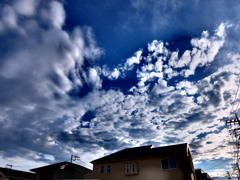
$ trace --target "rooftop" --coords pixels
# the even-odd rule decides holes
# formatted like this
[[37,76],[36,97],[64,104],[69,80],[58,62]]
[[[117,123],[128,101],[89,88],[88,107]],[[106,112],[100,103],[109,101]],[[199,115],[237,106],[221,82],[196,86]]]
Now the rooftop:
[[151,157],[160,156],[166,154],[173,154],[177,152],[181,154],[182,153],[187,153],[188,146],[187,143],[183,143],[185,144],[181,144],[166,146],[154,148],[152,148],[152,145],[137,147],[124,149],[114,153],[101,158],[95,160],[91,162],[92,164],[97,163],[106,162],[123,160],[136,159],[140,158]]
[[6,168],[4,168],[0,167],[0,173],[7,177],[14,177],[19,178],[30,179],[34,179],[35,174],[33,173],[22,171],[12,169]]
[[37,168],[31,169],[30,171],[36,172],[47,171],[45,170],[50,171],[54,171],[62,169],[62,170],[65,169],[74,169],[78,171],[80,171],[84,173],[90,173],[93,171],[80,165],[65,161],[63,162],[58,163],[45,166]]

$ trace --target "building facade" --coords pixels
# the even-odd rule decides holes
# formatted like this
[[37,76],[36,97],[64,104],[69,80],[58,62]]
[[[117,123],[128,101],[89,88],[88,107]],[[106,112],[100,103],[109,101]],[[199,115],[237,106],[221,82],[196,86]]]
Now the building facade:
[[154,148],[151,146],[146,146],[134,148],[125,149],[101,158],[96,160],[92,161],[93,167],[93,178],[103,180],[147,180],[145,179],[158,180],[162,179],[165,180],[195,180],[194,169],[191,154],[187,144],[180,144],[176,145]]
[[86,168],[77,164],[72,163],[68,162],[60,162],[62,163],[58,163],[50,165],[37,168],[29,170],[36,173],[36,177],[35,180],[64,180],[83,179],[92,179],[92,170]]

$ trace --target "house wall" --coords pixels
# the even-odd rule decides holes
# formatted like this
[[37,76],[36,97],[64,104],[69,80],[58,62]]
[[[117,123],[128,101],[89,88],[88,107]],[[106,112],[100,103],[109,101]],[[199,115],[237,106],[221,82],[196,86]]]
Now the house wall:
[[83,179],[93,179],[93,173],[88,173],[90,174],[85,174]]
[[[61,170],[57,171],[49,171],[48,173],[48,171],[40,173],[37,173],[36,178],[35,180],[46,180],[63,179],[85,179],[85,175],[79,172],[71,170]],[[90,176],[91,178],[93,177],[91,176]]]
[[[104,163],[94,164],[93,171],[93,178],[97,179],[106,180],[147,180],[145,179],[158,180],[162,179],[165,180],[185,180],[190,179],[188,180],[193,180],[195,179],[191,179],[191,175],[190,173],[186,173],[185,170],[184,165],[185,163],[181,157],[176,157],[178,165],[178,168],[174,169],[165,169],[167,170],[162,169],[161,160],[162,158],[153,158],[143,159],[124,161],[118,162]],[[129,164],[127,163],[138,163],[138,174],[134,175],[125,175],[125,164]],[[101,173],[101,166],[106,166],[108,165],[112,166],[111,167],[111,172],[109,173]]]

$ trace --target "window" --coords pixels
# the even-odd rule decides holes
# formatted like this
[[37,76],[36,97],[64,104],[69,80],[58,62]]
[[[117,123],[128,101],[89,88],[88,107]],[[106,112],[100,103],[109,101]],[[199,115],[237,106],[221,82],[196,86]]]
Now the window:
[[104,166],[103,167],[102,165],[100,170],[102,175],[104,172],[104,168],[105,170]]
[[138,163],[128,163],[130,164],[125,164],[125,174],[128,175],[134,175],[138,174]]
[[109,165],[107,165],[107,173],[110,173],[111,171],[111,166]]
[[106,165],[108,166],[101,166],[100,170],[101,174],[108,173],[112,172],[111,171],[111,165]]
[[172,159],[165,159],[161,160],[162,168],[163,169],[176,169],[177,167],[177,162],[175,158],[170,158]]

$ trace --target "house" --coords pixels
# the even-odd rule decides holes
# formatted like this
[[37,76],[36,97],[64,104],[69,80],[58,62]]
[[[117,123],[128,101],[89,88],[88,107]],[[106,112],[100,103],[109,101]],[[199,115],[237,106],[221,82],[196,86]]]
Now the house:
[[196,180],[195,178],[194,169],[193,165],[192,158],[188,145],[186,144],[180,144],[168,146],[154,148],[151,146],[145,146],[125,149],[106,156],[95,160],[91,162],[93,165],[93,178],[104,180],[160,180],[158,179],[167,180]]
[[34,180],[35,176],[35,174],[33,173],[27,172],[16,170],[11,169],[7,168],[4,168],[0,167],[0,180]]
[[50,165],[37,168],[29,170],[36,173],[36,179],[34,180],[55,180],[62,179],[60,180],[75,179],[91,179],[92,177],[92,170],[89,169],[79,165],[65,161],[66,162],[62,162]]
[[212,178],[206,173],[201,169],[195,169],[196,180],[212,180]]

